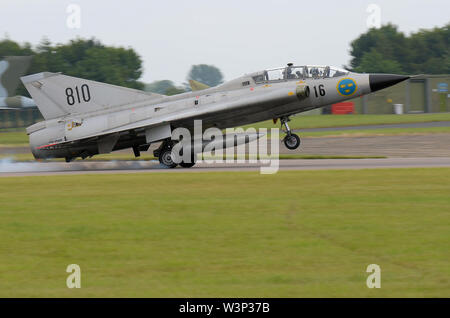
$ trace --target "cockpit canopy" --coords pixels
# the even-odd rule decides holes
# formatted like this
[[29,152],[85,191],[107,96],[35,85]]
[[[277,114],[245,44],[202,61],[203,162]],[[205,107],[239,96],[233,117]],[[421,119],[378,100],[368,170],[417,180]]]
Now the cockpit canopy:
[[288,65],[287,67],[281,68],[270,69],[260,72],[253,76],[256,83],[269,82],[291,80],[300,80],[308,78],[318,79],[321,78],[325,78],[338,77],[347,75],[349,71],[341,69],[335,67],[311,65],[299,66]]

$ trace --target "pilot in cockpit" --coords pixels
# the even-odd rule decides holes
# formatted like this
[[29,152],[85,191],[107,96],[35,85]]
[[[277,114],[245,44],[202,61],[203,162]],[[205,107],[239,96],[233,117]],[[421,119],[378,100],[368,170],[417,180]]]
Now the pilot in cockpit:
[[292,73],[292,69],[293,65],[292,63],[289,63],[288,66],[285,71],[285,78],[288,79],[293,79],[297,78],[295,74]]

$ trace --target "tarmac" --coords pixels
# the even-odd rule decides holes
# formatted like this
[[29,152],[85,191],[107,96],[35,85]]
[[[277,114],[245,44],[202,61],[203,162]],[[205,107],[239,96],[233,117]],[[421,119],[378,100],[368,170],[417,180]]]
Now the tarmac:
[[[387,158],[379,159],[287,159],[279,161],[279,170],[309,170],[342,169],[402,168],[423,167],[450,167],[450,134],[442,133],[425,134],[359,136],[309,137],[302,138],[302,143],[300,148],[294,151],[288,150],[280,141],[279,150],[280,154],[296,154],[326,156],[382,156]],[[228,171],[259,171],[262,166],[268,166],[268,163],[235,163],[231,164],[221,163],[197,163],[194,167],[187,169],[180,168],[168,169],[162,166],[156,160],[150,161],[76,161],[71,163],[57,162],[16,162],[3,158],[0,162],[0,177],[73,174],[126,173],[162,173]],[[439,122],[342,127],[305,129],[299,131],[300,137],[302,131],[315,131],[412,127],[439,127],[450,126],[450,121]],[[0,147],[0,154],[30,153],[29,147]],[[133,158],[131,150],[124,150],[118,152],[127,153]],[[158,146],[153,144],[149,149],[149,153]]]
[[[267,163],[208,163],[204,162],[198,163],[193,168],[180,168],[168,169],[161,165],[156,160],[148,161],[91,161],[66,163],[64,162],[15,162],[2,160],[0,163],[0,177],[58,175],[90,174],[145,173],[190,173],[213,172],[223,171],[228,172],[249,171],[260,172],[260,167],[276,166],[277,162]],[[279,171],[290,170],[326,170],[359,169],[400,168],[411,168],[450,167],[450,157],[423,157],[421,158],[396,158],[374,159],[291,159],[279,160]]]
[[[280,142],[279,149],[280,154],[326,155],[345,156],[373,156],[396,157],[450,157],[450,134],[443,133],[423,134],[416,134],[385,136],[354,136],[318,137],[301,137],[301,133],[299,133],[302,142],[301,147],[293,151],[285,148],[282,142]],[[0,154],[4,155],[29,153],[31,155],[29,147],[19,146],[21,147],[0,147]],[[153,143],[148,151],[150,154],[160,145]],[[131,149],[116,152],[129,154],[132,159],[133,153]]]

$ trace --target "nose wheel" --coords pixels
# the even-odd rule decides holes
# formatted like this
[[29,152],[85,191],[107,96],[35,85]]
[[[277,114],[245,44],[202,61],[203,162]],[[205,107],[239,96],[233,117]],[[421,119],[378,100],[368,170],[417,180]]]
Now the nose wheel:
[[294,134],[290,133],[292,134],[286,136],[283,140],[284,143],[286,147],[287,148],[291,150],[297,149],[300,146],[301,142],[300,138],[298,135]]
[[281,129],[286,133],[285,139],[284,137],[283,141],[286,147],[287,148],[291,150],[297,149],[300,146],[301,142],[300,137],[296,134],[291,132],[291,130],[287,122],[291,120],[287,117],[282,117],[284,118],[280,118],[281,124],[281,125],[285,127],[285,130]]

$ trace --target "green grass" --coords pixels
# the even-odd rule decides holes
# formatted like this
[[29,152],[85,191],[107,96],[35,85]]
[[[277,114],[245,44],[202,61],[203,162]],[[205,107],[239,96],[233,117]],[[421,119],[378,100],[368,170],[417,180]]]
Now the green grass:
[[[394,115],[325,115],[298,116],[292,117],[289,123],[291,129],[299,129],[329,127],[336,127],[360,125],[390,124],[399,123],[431,122],[434,121],[450,121],[450,113],[435,113],[431,114],[416,114]],[[421,133],[450,133],[450,127],[431,127],[429,128],[410,128],[362,130],[315,132],[303,132],[302,136],[318,136],[353,135],[357,134],[372,135],[381,134],[388,135]],[[0,146],[28,146],[28,137],[24,130],[19,130],[6,130],[0,131]],[[245,126],[244,128],[252,127],[257,128],[276,128],[280,126],[278,121],[276,125],[271,121],[266,121]]]
[[[165,173],[109,175],[82,175],[0,178],[0,297],[364,297],[450,297],[449,239],[450,168],[409,169],[318,171],[284,171],[274,175],[262,175],[250,172],[204,173]],[[66,289],[66,266],[73,263],[81,265],[82,289]],[[381,266],[381,289],[366,288],[367,266],[373,263]]]
[[[288,123],[291,129],[323,128],[328,127],[358,126],[363,125],[393,124],[404,123],[432,122],[435,121],[450,121],[450,113],[431,113],[429,114],[415,114],[393,115],[363,115],[359,114],[351,115],[318,115],[302,116],[302,115],[291,117],[291,121]],[[279,120],[276,125],[270,120],[250,125],[244,127],[267,128],[279,127],[280,125]]]
[[0,132],[0,145],[22,146],[26,146],[29,142],[28,137],[25,131],[6,131],[8,132],[3,131],[5,132]]

